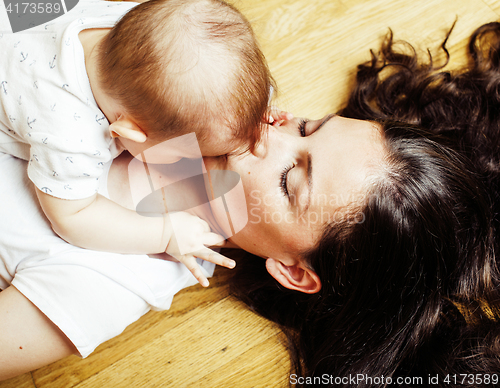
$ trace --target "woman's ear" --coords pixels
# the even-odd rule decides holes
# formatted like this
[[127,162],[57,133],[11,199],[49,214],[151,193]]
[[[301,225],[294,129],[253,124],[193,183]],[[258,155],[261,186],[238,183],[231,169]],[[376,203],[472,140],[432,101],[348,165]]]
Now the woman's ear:
[[266,266],[267,270],[280,284],[289,289],[295,290],[310,294],[319,292],[321,288],[321,282],[318,275],[311,269],[307,267],[300,262],[297,262],[290,266],[288,266],[278,260],[268,258],[266,261]]
[[121,115],[116,121],[110,124],[109,128],[112,137],[120,137],[125,138],[138,143],[143,143],[147,140],[147,136],[143,130],[135,123],[131,120]]

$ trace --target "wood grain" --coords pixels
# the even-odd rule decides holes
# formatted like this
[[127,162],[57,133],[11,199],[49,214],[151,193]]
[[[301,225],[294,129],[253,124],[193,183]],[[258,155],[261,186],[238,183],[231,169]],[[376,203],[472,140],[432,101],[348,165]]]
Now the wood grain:
[[[30,373],[0,383],[0,388],[36,388],[169,387],[283,387],[287,385],[289,361],[279,330],[272,324],[250,312],[229,296],[225,283],[231,271],[219,268],[209,290],[196,286],[182,291],[175,298],[171,309],[164,312],[150,312],[133,324],[121,335],[102,345],[86,360],[70,357]],[[424,55],[427,48],[436,53],[440,42],[455,20],[457,24],[448,44],[452,57],[452,64],[463,63],[465,45],[471,32],[481,24],[497,19],[500,14],[500,1],[487,0],[235,0],[234,4],[251,20],[280,90],[279,98],[274,102],[296,115],[318,118],[339,108],[344,100],[357,64],[369,58],[369,49],[377,49],[390,26],[398,39],[406,39],[417,45]]]
[[497,0],[481,0],[486,4],[500,17],[500,2]]

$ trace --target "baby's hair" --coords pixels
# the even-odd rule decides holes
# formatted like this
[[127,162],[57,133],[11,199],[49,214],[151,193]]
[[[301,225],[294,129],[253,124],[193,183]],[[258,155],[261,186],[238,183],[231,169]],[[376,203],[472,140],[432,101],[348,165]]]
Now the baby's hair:
[[99,79],[108,96],[115,99],[149,137],[160,141],[178,135],[194,131],[200,141],[208,133],[207,126],[227,126],[232,130],[236,146],[244,145],[250,149],[260,140],[262,121],[268,106],[269,94],[273,80],[249,22],[237,9],[221,0],[151,0],[137,6],[124,15],[103,41],[99,49]]

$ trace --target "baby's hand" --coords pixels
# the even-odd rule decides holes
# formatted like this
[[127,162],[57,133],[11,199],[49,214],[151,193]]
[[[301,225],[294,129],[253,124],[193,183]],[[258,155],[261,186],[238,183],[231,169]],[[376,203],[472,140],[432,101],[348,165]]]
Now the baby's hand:
[[270,125],[277,126],[281,125],[285,120],[289,120],[293,119],[293,114],[289,112],[281,111],[278,107],[274,106],[270,106],[268,110],[264,119],[265,123]]
[[216,252],[206,246],[223,246],[225,242],[223,238],[215,233],[211,232],[208,223],[200,218],[185,212],[179,212],[175,213],[168,213],[166,217],[166,231],[171,234],[165,252],[174,257],[186,266],[200,283],[203,287],[208,287],[209,283],[207,279],[203,274],[196,260],[196,257],[229,268],[234,268],[235,262]]

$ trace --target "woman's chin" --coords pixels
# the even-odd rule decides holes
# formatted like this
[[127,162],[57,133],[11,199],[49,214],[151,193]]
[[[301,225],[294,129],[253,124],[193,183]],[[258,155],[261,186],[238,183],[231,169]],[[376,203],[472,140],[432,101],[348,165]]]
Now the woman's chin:
[[248,222],[248,218],[246,198],[241,179],[237,173],[227,170],[208,170],[206,176],[205,183],[209,199],[210,207],[218,225],[218,229],[222,231],[222,235],[225,239],[229,239],[244,228]]

